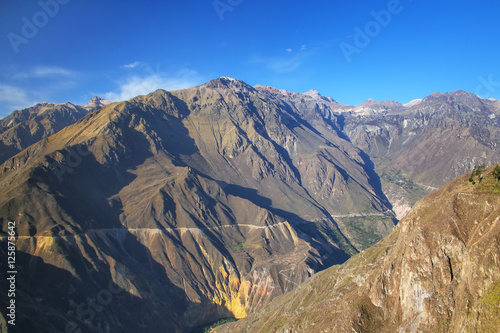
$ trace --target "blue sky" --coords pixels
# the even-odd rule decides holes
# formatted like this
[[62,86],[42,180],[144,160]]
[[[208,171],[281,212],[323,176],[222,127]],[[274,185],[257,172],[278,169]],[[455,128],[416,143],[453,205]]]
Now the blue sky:
[[220,76],[231,76],[253,85],[260,84],[302,93],[312,88],[345,104],[358,105],[368,98],[406,102],[438,91],[445,92],[462,89],[485,97],[500,99],[500,19],[500,5],[499,1],[361,0],[318,0],[309,2],[245,0],[178,0],[168,1],[44,0],[38,1],[0,0],[0,118],[15,110],[43,101],[63,103],[85,104],[95,95],[114,100],[123,100],[161,88],[168,90],[190,87]]

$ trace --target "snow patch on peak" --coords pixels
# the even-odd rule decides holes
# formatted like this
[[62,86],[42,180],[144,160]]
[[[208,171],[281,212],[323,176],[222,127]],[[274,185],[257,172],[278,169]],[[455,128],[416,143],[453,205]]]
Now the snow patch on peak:
[[413,100],[408,103],[404,104],[404,107],[409,108],[416,105],[420,104],[423,100],[424,99],[415,99]]

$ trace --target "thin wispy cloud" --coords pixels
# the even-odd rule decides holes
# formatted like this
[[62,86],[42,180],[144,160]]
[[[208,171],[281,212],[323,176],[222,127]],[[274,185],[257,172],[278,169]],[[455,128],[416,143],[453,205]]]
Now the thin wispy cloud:
[[34,78],[42,79],[51,78],[70,78],[76,76],[77,72],[73,71],[60,67],[53,67],[39,66],[27,71],[22,72],[15,74],[13,78],[17,80],[22,80]]
[[292,72],[298,69],[302,64],[306,57],[306,54],[297,53],[299,54],[291,54],[286,56],[278,57],[273,57],[269,58],[257,56],[253,58],[252,62],[265,65],[266,68],[274,72],[279,73],[287,73]]
[[273,71],[275,72],[282,73],[292,72],[299,68],[302,63],[301,59],[299,57],[295,56],[289,59],[285,58],[279,59],[274,59],[270,61],[269,60],[267,67]]
[[306,45],[302,45],[298,51],[294,51],[291,47],[286,49],[286,54],[278,56],[270,57],[258,56],[254,56],[251,60],[252,63],[261,64],[265,66],[269,70],[276,73],[280,74],[293,72],[299,68],[307,59],[316,52],[313,50],[307,50]]
[[16,109],[21,109],[32,106],[42,101],[54,101],[55,97],[67,93],[79,86],[79,81],[82,77],[81,73],[59,66],[52,66],[40,65],[14,72],[15,69],[9,69],[4,75],[5,81],[0,83],[0,116],[4,116]]
[[189,88],[201,83],[201,80],[196,72],[191,70],[184,70],[173,74],[154,72],[150,69],[145,76],[139,76],[135,75],[127,78],[121,83],[117,91],[113,91],[105,93],[105,98],[113,102],[127,100],[136,96],[148,94],[158,89],[171,90],[175,90]]
[[121,68],[131,69],[135,68],[142,63],[138,61],[137,61],[121,66]]
[[[10,109],[3,111],[6,113],[12,110],[26,108],[36,103],[29,98],[27,93],[23,90],[15,86],[7,85],[0,84],[0,103],[8,107]],[[0,118],[5,116],[8,114],[0,114]]]

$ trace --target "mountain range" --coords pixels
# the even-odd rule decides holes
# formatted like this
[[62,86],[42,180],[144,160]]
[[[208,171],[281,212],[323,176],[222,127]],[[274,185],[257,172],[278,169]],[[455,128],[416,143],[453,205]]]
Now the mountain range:
[[[265,86],[251,86],[234,78],[222,77],[193,88],[175,91],[160,91],[113,104],[95,97],[87,106],[44,103],[16,112],[0,121],[0,221],[4,246],[9,221],[17,221],[19,326],[27,332],[63,331],[69,327],[86,332],[185,332],[221,318],[242,318],[259,311],[279,295],[285,295],[332,265],[338,265],[385,238],[402,232],[403,226],[391,231],[421,197],[479,164],[499,164],[498,137],[500,103],[460,91],[433,95],[406,105],[369,100],[357,108],[342,104],[313,90],[300,94]],[[106,294],[110,300],[90,306]]]
[[79,106],[70,103],[58,104],[45,102],[26,109],[16,111],[4,118],[0,120],[0,163],[4,162],[11,157],[33,144],[59,131],[65,127],[74,123],[83,117],[89,112],[97,110],[111,103],[96,96],[87,105]]
[[392,103],[381,103],[377,105],[385,105],[385,109],[379,109],[367,115],[360,115],[356,112],[346,115],[344,131],[352,143],[368,154],[373,161],[384,185],[384,191],[390,199],[399,218],[403,217],[413,204],[430,190],[438,188],[457,177],[472,170],[475,165],[492,165],[500,162],[500,131],[500,101],[479,98],[473,94],[462,91],[443,94],[437,93],[411,103],[406,107]]

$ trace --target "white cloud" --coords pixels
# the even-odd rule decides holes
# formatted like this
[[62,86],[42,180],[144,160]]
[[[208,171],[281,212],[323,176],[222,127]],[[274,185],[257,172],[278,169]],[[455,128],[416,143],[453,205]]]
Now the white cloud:
[[141,64],[139,61],[134,61],[136,62],[132,62],[132,63],[121,66],[121,68],[133,69],[134,68]]
[[0,85],[0,100],[1,102],[14,103],[22,102],[26,100],[26,95],[24,91],[18,88],[12,86],[6,85]]
[[[4,107],[9,109],[1,111],[6,112],[10,112],[16,109],[22,109],[36,104],[37,103],[29,99],[25,91],[19,88],[13,86],[7,85],[0,85],[0,104]],[[6,114],[0,114],[0,117],[8,115]]]
[[120,86],[117,92],[108,92],[105,94],[105,98],[113,102],[127,100],[136,96],[148,94],[158,89],[171,90],[175,90],[193,87],[201,82],[196,71],[186,70],[170,75],[166,73],[158,73],[149,68],[148,75],[143,77],[135,76],[128,77]]
[[58,67],[39,66],[32,69],[32,70],[25,72],[21,72],[14,75],[14,79],[22,80],[26,79],[35,78],[58,78],[63,77],[67,78],[70,77],[74,77],[77,73],[73,71],[64,68]]
[[276,72],[283,73],[295,71],[298,67],[299,68],[302,62],[296,57],[292,57],[294,58],[286,59],[276,59],[269,62],[267,67],[272,70]]
[[255,57],[252,61],[256,63],[265,64],[267,68],[274,72],[281,73],[285,73],[292,72],[299,68],[302,63],[303,58],[300,54],[296,54],[298,55],[283,57],[269,58]]
[[274,72],[279,73],[287,73],[292,72],[299,68],[305,60],[314,54],[314,50],[306,51],[306,46],[302,45],[299,52],[292,53],[293,49],[290,48],[286,49],[288,54],[284,56],[274,57],[265,57],[257,56],[253,57],[252,62],[265,65],[268,69]]

